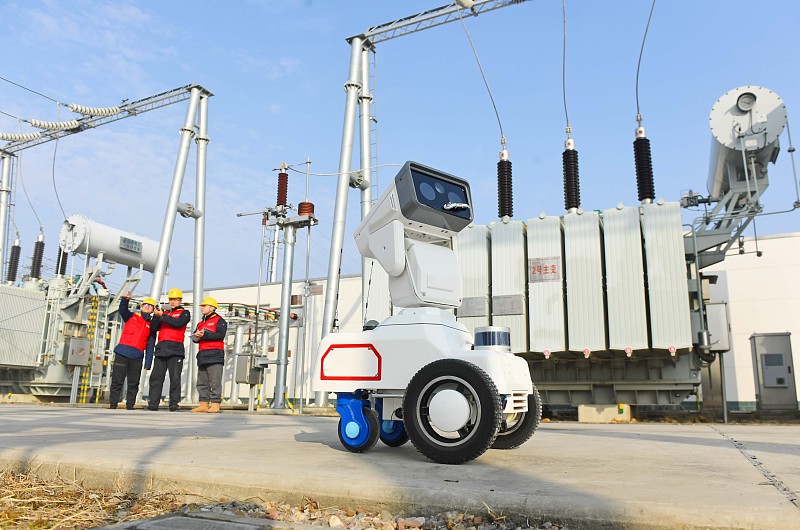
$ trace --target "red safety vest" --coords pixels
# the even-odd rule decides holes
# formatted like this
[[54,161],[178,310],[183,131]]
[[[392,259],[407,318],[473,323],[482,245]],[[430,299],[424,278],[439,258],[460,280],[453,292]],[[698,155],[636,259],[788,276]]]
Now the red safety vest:
[[137,350],[144,351],[146,347],[150,333],[151,321],[143,318],[140,313],[134,313],[131,317],[125,324],[120,339],[120,344],[136,348]]
[[[199,322],[197,326],[198,331],[201,330],[207,330],[210,332],[216,332],[217,322],[221,319],[218,314],[215,313],[206,319]],[[224,340],[205,340],[201,338],[198,347],[199,350],[212,350],[219,349],[224,350],[225,346]]]
[[[185,332],[187,326],[185,324],[182,328],[177,328],[167,325],[162,322],[158,334],[158,341],[170,341],[182,343],[184,342]],[[168,310],[164,312],[164,316],[175,317],[179,317],[184,312],[184,308],[179,308],[172,310]]]

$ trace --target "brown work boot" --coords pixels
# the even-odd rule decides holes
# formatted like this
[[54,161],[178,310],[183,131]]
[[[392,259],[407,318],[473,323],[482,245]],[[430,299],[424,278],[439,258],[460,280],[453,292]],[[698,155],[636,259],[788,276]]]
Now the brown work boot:
[[193,408],[190,412],[195,413],[204,413],[209,412],[209,403],[207,402],[200,402],[198,407]]
[[218,403],[211,403],[210,406],[207,411],[209,413],[219,413],[220,411],[220,404]]

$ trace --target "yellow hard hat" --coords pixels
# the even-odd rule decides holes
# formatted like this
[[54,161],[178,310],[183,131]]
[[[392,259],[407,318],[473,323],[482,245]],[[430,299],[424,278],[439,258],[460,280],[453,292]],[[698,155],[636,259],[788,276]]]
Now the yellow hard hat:
[[200,305],[202,306],[206,305],[211,306],[215,308],[218,308],[218,304],[216,300],[214,298],[210,297],[205,297],[201,303]]
[[156,306],[156,302],[153,298],[149,297],[147,297],[142,301],[142,305],[148,304],[155,307]]
[[173,288],[168,291],[167,295],[169,299],[182,299],[183,295],[181,290],[176,288]]

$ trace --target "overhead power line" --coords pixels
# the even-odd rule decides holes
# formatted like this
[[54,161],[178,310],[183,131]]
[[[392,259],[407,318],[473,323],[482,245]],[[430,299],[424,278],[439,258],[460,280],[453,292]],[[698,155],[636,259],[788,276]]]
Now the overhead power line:
[[58,101],[46,95],[34,90],[12,81],[1,76],[0,75],[0,80],[1,80],[18,87],[42,97],[56,103],[60,103]]

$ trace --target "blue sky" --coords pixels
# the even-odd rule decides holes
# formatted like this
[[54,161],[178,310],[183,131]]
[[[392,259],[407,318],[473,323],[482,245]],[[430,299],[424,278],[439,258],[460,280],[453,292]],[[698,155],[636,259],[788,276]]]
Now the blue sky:
[[[256,283],[261,230],[259,217],[236,218],[236,213],[259,210],[276,202],[276,166],[311,161],[311,172],[334,173],[338,167],[349,53],[345,38],[378,24],[439,6],[443,1],[309,0],[169,1],[5,0],[0,25],[0,47],[6,52],[0,75],[63,102],[104,108],[195,82],[214,93],[209,109],[206,287]],[[674,202],[689,188],[705,193],[711,135],[707,126],[710,108],[721,94],[741,85],[761,85],[776,91],[787,104],[790,127],[800,108],[800,2],[775,0],[766,2],[661,0],[656,5],[641,67],[638,98],[652,147],[657,196]],[[498,125],[462,26],[454,23],[378,44],[375,89],[379,135],[379,164],[399,164],[412,159],[470,180],[479,224],[497,217],[496,166],[499,141]],[[99,222],[158,241],[187,105],[179,104],[60,140],[54,163],[54,142],[21,152],[22,180],[45,232],[47,264],[53,265],[62,218],[53,187],[53,175],[66,215],[81,213]],[[514,167],[514,218],[563,213],[562,162],[565,120],[562,93],[562,6],[558,0],[534,0],[466,19],[497,104]],[[567,106],[580,158],[582,207],[598,210],[637,202],[632,145],[636,124],[635,73],[650,0],[567,1]],[[326,275],[336,178],[311,176],[311,197],[321,222],[311,235],[311,276]],[[0,81],[0,111],[19,117],[54,121],[77,117],[46,99]],[[762,199],[768,212],[790,207],[796,196],[786,133],[778,163],[770,168],[771,187]],[[191,287],[193,224],[179,217],[172,246],[172,270],[166,286]],[[23,242],[23,266],[28,264],[39,225],[17,179],[14,218]],[[351,236],[358,223],[358,191],[351,190],[343,273],[359,273],[360,261]],[[800,231],[800,211],[758,220],[759,234]],[[289,203],[305,200],[304,175],[290,173]],[[194,147],[181,198],[194,201]],[[295,278],[304,276],[306,240],[299,234]],[[19,132],[18,121],[0,114],[0,132]],[[381,184],[394,177],[395,167],[381,168]],[[81,259],[73,259],[76,273],[83,268]]]

